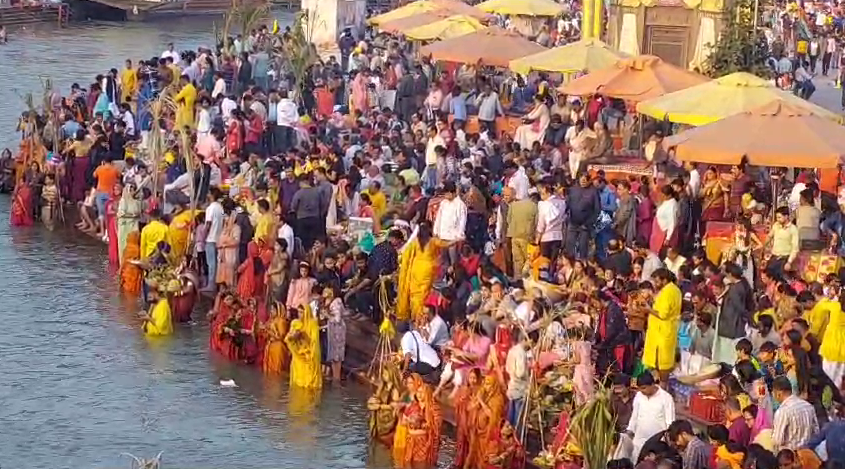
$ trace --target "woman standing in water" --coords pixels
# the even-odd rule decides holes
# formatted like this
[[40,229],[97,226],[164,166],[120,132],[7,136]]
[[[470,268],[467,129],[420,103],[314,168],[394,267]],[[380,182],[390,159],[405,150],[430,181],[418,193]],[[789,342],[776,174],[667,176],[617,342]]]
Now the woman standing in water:
[[264,327],[265,331],[266,343],[264,350],[264,357],[262,363],[262,368],[265,374],[272,374],[276,375],[281,374],[288,360],[288,351],[284,342],[288,329],[288,325],[286,316],[286,312],[283,305],[276,303],[272,310],[271,317]]
[[216,278],[216,283],[232,287],[236,287],[236,270],[238,266],[238,259],[239,241],[241,233],[241,229],[236,222],[236,214],[231,211],[224,221],[224,226],[220,234],[217,245],[218,253],[218,262]]
[[310,389],[318,389],[322,387],[321,360],[319,325],[308,305],[302,305],[297,308],[290,310],[296,315],[290,326],[290,330],[286,336],[285,341],[291,353],[290,385]]
[[118,251],[122,257],[127,245],[128,237],[130,233],[139,231],[138,223],[143,209],[143,205],[142,201],[138,199],[136,186],[130,183],[123,188],[123,193],[117,207],[117,233]]
[[119,236],[117,230],[117,214],[123,188],[122,183],[116,183],[112,190],[110,198],[105,205],[105,226],[108,239],[108,256],[110,265],[114,267],[120,267],[120,262],[121,252],[119,249]]

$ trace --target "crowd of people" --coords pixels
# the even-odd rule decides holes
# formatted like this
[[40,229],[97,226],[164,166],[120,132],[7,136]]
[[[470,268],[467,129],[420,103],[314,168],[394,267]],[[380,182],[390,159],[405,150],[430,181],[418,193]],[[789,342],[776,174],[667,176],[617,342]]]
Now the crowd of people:
[[[27,226],[41,220],[49,229],[65,223],[69,207],[78,206],[78,228],[108,243],[110,263],[118,269],[121,290],[145,299],[144,332],[152,337],[173,334],[174,324],[190,321],[196,295],[211,296],[209,348],[270,374],[290,373],[290,385],[317,390],[325,380],[341,381],[348,333],[377,329],[397,345],[399,361],[380,370],[369,406],[373,439],[390,446],[399,467],[436,463],[442,430],[442,403],[456,408],[458,468],[513,468],[525,462],[523,431],[536,380],[565,363],[571,366],[572,407],[556,414],[553,465],[578,468],[581,455],[566,429],[571,415],[604,386],[611,388],[618,443],[608,468],[821,467],[816,447],[830,469],[845,464],[845,431],[837,412],[845,366],[845,317],[839,299],[843,273],[837,268],[808,280],[799,267],[809,253],[836,258],[845,252],[845,200],[825,205],[814,171],[802,171],[783,198],[772,196],[772,181],[788,182],[786,175],[741,164],[729,169],[674,163],[659,143],[666,130],[660,122],[642,126],[649,174],[612,175],[588,166],[613,154],[610,132],[623,117],[625,104],[597,94],[583,99],[558,95],[545,75],[527,79],[467,64],[449,73],[427,58],[415,58],[409,41],[369,31],[357,39],[347,30],[339,40],[340,59],[319,60],[299,84],[285,50],[293,34],[260,28],[209,49],[177,53],[172,43],[162,54],[98,76],[86,89],[74,84],[69,95],[52,99],[51,119],[26,113],[21,126],[24,137],[11,216],[12,225]],[[696,372],[710,362],[722,365],[711,387],[724,404],[725,421],[696,432],[672,378]],[[710,224],[735,224],[728,247],[714,257],[704,250]],[[152,109],[161,95],[175,103],[155,123]],[[156,157],[151,131],[165,134],[161,158]],[[509,116],[523,119],[512,134],[501,123]],[[569,30],[571,20],[541,30]],[[54,151],[35,151],[40,142]]]

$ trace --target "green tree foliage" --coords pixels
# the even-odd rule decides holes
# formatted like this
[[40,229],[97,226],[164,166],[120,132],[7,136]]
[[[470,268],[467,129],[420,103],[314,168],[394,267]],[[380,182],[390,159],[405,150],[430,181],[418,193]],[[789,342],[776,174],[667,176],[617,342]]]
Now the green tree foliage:
[[703,72],[710,77],[715,78],[737,72],[747,72],[765,78],[771,76],[771,69],[766,63],[771,55],[768,44],[761,30],[755,31],[754,20],[754,0],[737,0],[727,12],[723,29],[716,45],[711,45],[711,53],[703,68]]

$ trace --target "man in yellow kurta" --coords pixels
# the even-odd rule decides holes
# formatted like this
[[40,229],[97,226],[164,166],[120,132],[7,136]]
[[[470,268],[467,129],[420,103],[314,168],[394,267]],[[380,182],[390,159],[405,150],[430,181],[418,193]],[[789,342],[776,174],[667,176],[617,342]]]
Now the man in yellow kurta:
[[811,288],[811,292],[816,300],[814,305],[802,315],[803,319],[807,321],[811,333],[821,340],[824,338],[827,326],[834,309],[840,308],[839,302],[825,297],[821,285],[816,285],[815,288]]
[[120,73],[121,95],[121,102],[127,102],[131,97],[133,102],[137,91],[137,71],[133,68],[131,60],[126,60],[126,68]]
[[655,271],[652,278],[655,288],[658,292],[654,299],[651,312],[648,318],[642,362],[645,367],[657,370],[661,378],[661,382],[665,383],[670,373],[674,369],[678,330],[682,304],[682,293],[675,283],[673,274],[667,269],[662,268]]
[[380,221],[387,209],[387,202],[385,194],[381,189],[381,184],[377,181],[372,181],[365,193],[369,194],[374,214],[380,225]]
[[824,371],[836,386],[841,387],[843,378],[845,375],[845,347],[842,346],[845,342],[845,313],[838,302],[830,300],[830,314],[822,340],[819,352],[822,358],[822,366]]
[[177,104],[176,125],[179,130],[186,126],[194,128],[194,107],[197,95],[197,91],[187,75],[181,75],[180,82],[182,86],[180,92],[176,95],[175,100]]
[[141,259],[146,260],[155,254],[159,241],[169,242],[169,227],[161,221],[161,213],[159,209],[153,209],[150,214],[151,220],[141,231],[140,250],[141,248]]
[[274,215],[270,209],[270,203],[265,199],[259,199],[257,202],[257,207],[259,213],[255,227],[255,231],[253,240],[257,242],[262,241],[265,246],[272,246],[275,235],[273,232],[274,219]]
[[166,296],[153,289],[149,293],[150,300],[154,305],[144,319],[143,330],[147,336],[160,336],[171,335],[173,330],[171,310]]

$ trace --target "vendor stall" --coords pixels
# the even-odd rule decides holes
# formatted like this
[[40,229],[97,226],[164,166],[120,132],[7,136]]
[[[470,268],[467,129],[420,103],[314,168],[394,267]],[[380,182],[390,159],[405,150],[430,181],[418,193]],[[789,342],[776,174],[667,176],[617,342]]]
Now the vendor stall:
[[516,33],[510,32],[498,27],[491,27],[479,31],[454,38],[449,40],[436,42],[425,46],[420,49],[420,56],[431,56],[434,60],[473,64],[479,64],[491,66],[507,67],[511,60],[542,52],[546,49]]
[[564,10],[564,6],[561,4],[552,0],[488,0],[477,5],[478,8],[486,12],[510,16],[514,29],[524,35],[533,37],[539,33],[541,27],[549,17],[554,17],[561,14]]
[[671,122],[696,126],[705,125],[736,114],[753,109],[774,101],[779,100],[839,123],[843,118],[837,114],[780,89],[769,81],[745,72],[737,72],[720,78],[638,103],[637,112],[662,120],[667,120]]
[[782,100],[778,100],[759,107],[698,128],[688,130],[664,139],[663,144],[666,149],[674,149],[677,160],[712,164],[735,165],[747,157],[747,163],[756,166],[830,168],[838,168],[845,155],[845,128],[807,109]]
[[510,61],[509,68],[513,71],[526,76],[533,71],[567,74],[581,73],[585,71],[592,72],[612,66],[626,55],[613,49],[605,43],[597,39],[584,39],[579,41],[551,49],[526,57]]
[[571,81],[558,87],[558,91],[567,95],[584,96],[594,95],[599,92],[603,95],[628,101],[639,102],[698,85],[710,80],[706,77],[670,64],[655,56],[643,55],[627,59],[620,60],[610,67],[596,71]]
[[404,31],[405,37],[412,40],[423,41],[447,40],[482,30],[486,27],[478,20],[470,16],[464,15],[454,15],[431,23]]
[[418,0],[383,14],[368,19],[367,23],[374,26],[380,25],[384,23],[406,17],[428,12],[439,11],[446,11],[452,14],[460,14],[470,16],[482,21],[490,19],[490,15],[479,9],[463,2],[459,0]]

